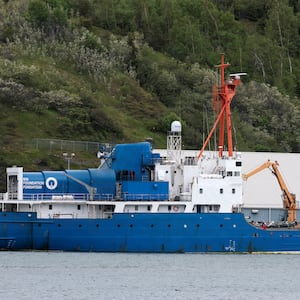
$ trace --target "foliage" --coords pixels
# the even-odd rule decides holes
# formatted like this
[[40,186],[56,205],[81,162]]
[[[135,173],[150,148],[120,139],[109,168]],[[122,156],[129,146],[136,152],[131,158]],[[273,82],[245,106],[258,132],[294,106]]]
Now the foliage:
[[234,106],[239,112],[241,122],[249,125],[256,129],[255,131],[264,133],[266,142],[272,138],[274,142],[270,147],[263,149],[262,142],[261,140],[258,144],[259,149],[254,145],[254,150],[274,151],[297,152],[298,146],[294,138],[298,131],[299,125],[299,112],[290,100],[288,96],[284,96],[279,92],[277,88],[254,82],[250,82],[249,84],[243,86],[239,89],[239,93]]
[[[73,139],[128,141],[136,141],[149,136],[153,136],[160,147],[164,147],[165,135],[174,119],[182,121],[185,148],[198,148],[215,118],[211,105],[211,85],[217,80],[212,66],[220,61],[220,52],[224,52],[232,65],[230,71],[245,71],[249,74],[238,90],[238,94],[233,103],[233,118],[239,150],[300,152],[300,111],[299,107],[300,85],[299,32],[300,22],[298,6],[291,1],[193,0],[74,0],[30,0],[26,1],[4,1],[0,8],[0,106],[11,113],[5,123],[0,123],[6,147],[17,148],[12,145],[22,137],[37,137],[33,134]],[[40,128],[32,128],[29,123],[40,123]]]

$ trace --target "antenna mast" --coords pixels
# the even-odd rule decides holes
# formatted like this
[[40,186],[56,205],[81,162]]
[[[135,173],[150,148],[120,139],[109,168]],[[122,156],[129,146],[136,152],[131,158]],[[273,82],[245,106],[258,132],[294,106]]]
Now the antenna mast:
[[220,81],[218,85],[213,85],[213,108],[218,114],[217,118],[198,155],[198,159],[200,158],[210,139],[217,127],[219,126],[219,136],[218,149],[219,157],[222,157],[225,144],[225,121],[226,123],[227,142],[228,152],[228,156],[231,157],[233,156],[232,127],[231,129],[231,114],[230,105],[232,100],[235,95],[236,86],[240,85],[240,75],[247,75],[244,73],[231,74],[229,80],[225,82],[225,70],[230,64],[224,62],[224,54],[222,54],[221,59],[221,65],[214,66],[220,69]]

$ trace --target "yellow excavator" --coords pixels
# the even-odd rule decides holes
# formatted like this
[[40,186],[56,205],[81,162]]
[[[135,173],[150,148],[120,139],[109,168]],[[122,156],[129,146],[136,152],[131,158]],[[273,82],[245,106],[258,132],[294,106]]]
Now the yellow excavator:
[[246,180],[253,175],[267,168],[269,168],[276,177],[277,180],[283,193],[282,195],[284,206],[287,209],[288,213],[288,219],[287,221],[291,223],[296,222],[296,198],[295,194],[291,193],[290,193],[284,180],[278,168],[279,164],[277,161],[271,162],[273,161],[268,160],[267,162],[256,168],[248,173],[242,175],[244,180]]

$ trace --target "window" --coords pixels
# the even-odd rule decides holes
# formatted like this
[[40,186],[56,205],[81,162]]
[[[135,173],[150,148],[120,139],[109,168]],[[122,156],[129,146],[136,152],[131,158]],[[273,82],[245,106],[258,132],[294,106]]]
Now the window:
[[52,210],[52,205],[50,203],[49,208],[49,210]]
[[236,164],[236,166],[242,166],[242,162],[241,161],[237,161]]
[[235,188],[232,188],[232,194],[235,194],[236,191]]
[[223,188],[220,188],[220,194],[223,194]]
[[199,191],[200,194],[203,194],[203,188],[200,188]]
[[81,208],[81,206],[79,205],[77,205],[77,210],[80,210]]
[[240,172],[239,171],[235,171],[234,174],[234,176],[240,176]]
[[227,174],[227,176],[232,176],[233,175],[232,171],[228,171]]

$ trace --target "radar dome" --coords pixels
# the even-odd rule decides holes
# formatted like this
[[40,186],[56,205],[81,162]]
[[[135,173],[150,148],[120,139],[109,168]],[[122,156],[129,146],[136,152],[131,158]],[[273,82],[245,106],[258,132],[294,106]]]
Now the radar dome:
[[181,123],[178,121],[173,121],[171,124],[171,131],[174,132],[181,132],[182,126],[181,128]]

